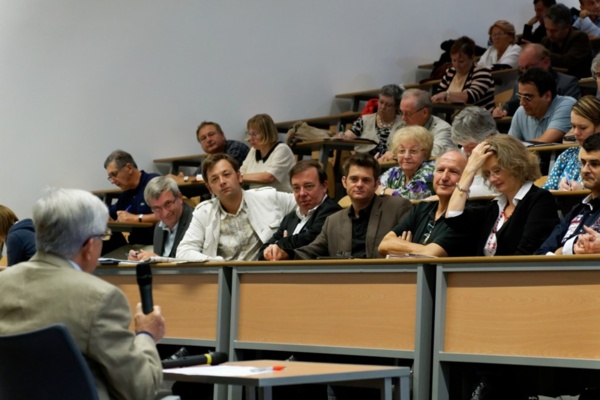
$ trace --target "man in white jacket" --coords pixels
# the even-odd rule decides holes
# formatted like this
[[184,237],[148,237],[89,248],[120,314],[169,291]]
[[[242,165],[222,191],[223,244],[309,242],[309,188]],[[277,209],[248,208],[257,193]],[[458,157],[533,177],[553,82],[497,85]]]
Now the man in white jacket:
[[295,209],[296,203],[293,194],[279,192],[269,187],[252,190],[242,190],[242,178],[238,163],[226,154],[220,153],[208,157],[203,164],[202,173],[208,189],[216,197],[211,200],[202,202],[196,207],[189,227],[177,249],[177,258],[193,261],[214,260],[256,260],[261,245],[270,239],[279,226],[284,216]]

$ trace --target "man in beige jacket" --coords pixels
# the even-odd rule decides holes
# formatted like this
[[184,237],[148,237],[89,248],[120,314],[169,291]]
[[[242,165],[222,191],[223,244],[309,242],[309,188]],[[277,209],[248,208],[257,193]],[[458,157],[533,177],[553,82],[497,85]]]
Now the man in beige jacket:
[[158,306],[149,315],[144,315],[139,306],[135,317],[134,332],[130,331],[131,314],[126,298],[118,288],[92,275],[97,265],[103,240],[108,238],[106,226],[108,215],[107,207],[96,197],[88,192],[72,189],[52,189],[36,203],[33,210],[33,219],[36,231],[37,252],[30,261],[18,264],[0,273],[0,334],[5,335],[35,330],[57,323],[65,323],[86,360],[94,377],[100,399],[139,400],[154,399],[162,381],[162,369],[155,343],[165,335],[165,325]]

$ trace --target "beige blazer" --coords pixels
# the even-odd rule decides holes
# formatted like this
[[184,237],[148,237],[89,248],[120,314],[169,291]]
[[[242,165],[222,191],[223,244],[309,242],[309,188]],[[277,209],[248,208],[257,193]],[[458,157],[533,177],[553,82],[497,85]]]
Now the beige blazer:
[[145,400],[154,398],[162,381],[162,368],[154,341],[146,334],[136,336],[129,329],[131,314],[126,298],[118,288],[90,274],[76,270],[68,260],[48,253],[38,252],[27,262],[18,264],[0,273],[0,334],[9,334],[35,330],[56,323],[63,323],[67,326],[77,345],[86,359],[94,376],[100,399]]

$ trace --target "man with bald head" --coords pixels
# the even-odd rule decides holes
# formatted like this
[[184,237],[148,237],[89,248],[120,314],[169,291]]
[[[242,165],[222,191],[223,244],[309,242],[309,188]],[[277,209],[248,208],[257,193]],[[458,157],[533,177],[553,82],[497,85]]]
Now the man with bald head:
[[[540,44],[529,44],[524,46],[520,54],[518,62],[519,74],[526,72],[529,68],[540,68],[550,72],[556,81],[556,90],[558,95],[563,96],[569,96],[579,100],[581,93],[578,80],[573,76],[558,72],[551,67],[550,51]],[[493,111],[493,117],[498,118],[506,116],[513,116],[520,105],[520,101],[517,95],[518,91],[518,83],[515,83],[512,97],[501,107],[496,107]]]
[[392,231],[387,234],[379,246],[379,253],[383,255],[394,254],[411,254],[441,257],[450,256],[463,256],[471,254],[469,242],[464,235],[459,234],[445,224],[445,214],[449,200],[460,177],[467,163],[467,157],[458,150],[450,150],[436,159],[436,168],[434,174],[434,189],[438,197],[439,201],[422,201],[409,212]]

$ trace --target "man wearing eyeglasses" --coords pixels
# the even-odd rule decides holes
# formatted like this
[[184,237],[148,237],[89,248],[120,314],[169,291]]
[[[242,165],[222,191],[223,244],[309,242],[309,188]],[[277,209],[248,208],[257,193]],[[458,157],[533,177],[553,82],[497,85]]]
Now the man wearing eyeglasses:
[[517,95],[520,100],[520,106],[513,117],[509,131],[509,134],[523,141],[531,141],[552,143],[561,141],[564,135],[571,129],[570,112],[576,100],[570,97],[556,95],[556,81],[549,72],[539,68],[531,68],[518,78],[518,91]]
[[[116,203],[109,207],[109,216],[111,221],[131,223],[142,222],[156,223],[159,219],[152,213],[143,196],[145,187],[151,179],[158,176],[158,174],[146,172],[138,169],[137,165],[130,154],[122,150],[114,150],[107,158],[103,164],[108,176],[107,179],[123,191],[119,196]],[[153,238],[153,227],[148,228],[133,228],[128,239],[128,244],[151,245]],[[103,247],[103,255],[127,244],[122,235],[114,235]]]
[[[155,343],[165,335],[165,324],[159,306],[155,306],[152,313],[144,315],[139,305],[133,323],[129,305],[124,295],[117,287],[92,275],[98,264],[98,260],[107,231],[108,210],[102,201],[89,192],[75,189],[52,189],[36,202],[33,209],[33,219],[36,232],[37,252],[31,259],[3,272],[0,281],[0,292],[4,294],[0,299],[0,335],[13,334],[40,329],[56,323],[64,323],[88,364],[96,386],[99,400],[119,399],[140,400],[154,399],[159,389],[162,381],[162,367]],[[50,392],[45,394],[48,399],[53,397]]]
[[[430,93],[420,89],[409,89],[404,92],[402,96],[399,108],[401,114],[402,122],[396,131],[407,126],[421,126],[428,130],[433,136],[433,143],[432,156],[436,157],[448,150],[457,147],[451,140],[451,126],[444,120],[432,114],[433,107]],[[387,151],[383,156],[378,159],[379,162],[389,161],[393,159],[393,151]],[[392,143],[394,132],[393,131],[387,143]]]
[[433,181],[434,189],[440,201],[422,201],[413,208],[406,217],[402,219],[396,227],[384,237],[379,247],[379,252],[383,255],[393,254],[400,255],[420,255],[440,257],[453,256],[465,256],[473,254],[472,246],[464,235],[458,233],[445,224],[445,214],[449,201],[467,163],[467,157],[458,150],[449,150],[437,158]]
[[158,256],[167,257],[175,257],[177,248],[189,225],[192,217],[193,209],[183,202],[183,198],[175,181],[168,177],[162,176],[153,178],[148,184],[144,191],[144,198],[154,214],[160,221],[154,229],[153,252],[142,249],[138,251],[134,250],[130,250],[128,259],[132,260],[141,261]]
[[[540,68],[549,71],[556,81],[556,89],[557,95],[564,96],[570,96],[577,100],[581,97],[581,93],[578,80],[576,77],[555,71],[551,66],[550,53],[545,47],[537,43],[524,45],[519,56],[518,65],[519,75],[531,68]],[[496,118],[514,115],[519,106],[520,101],[518,97],[518,82],[515,83],[512,97],[504,104],[499,106],[494,109],[492,115]]]

